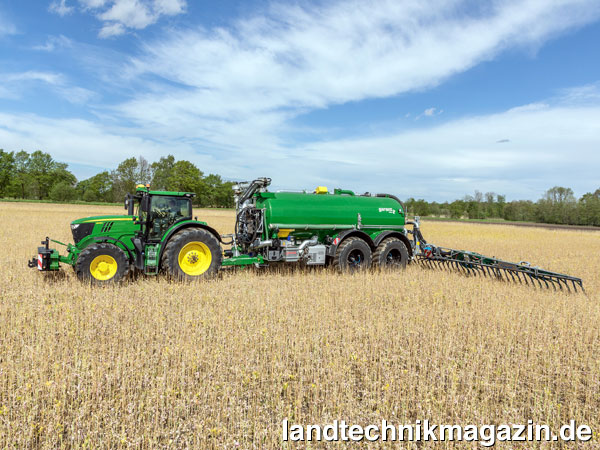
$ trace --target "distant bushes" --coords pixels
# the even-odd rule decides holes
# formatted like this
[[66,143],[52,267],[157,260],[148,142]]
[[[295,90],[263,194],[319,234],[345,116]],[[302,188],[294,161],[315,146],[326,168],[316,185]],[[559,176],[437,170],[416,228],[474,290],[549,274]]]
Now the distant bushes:
[[476,191],[475,196],[467,196],[461,200],[456,200],[450,203],[428,202],[411,198],[406,201],[406,206],[410,214],[425,216],[432,216],[456,218],[483,219],[499,218],[509,221],[524,221],[544,223],[580,225],[600,226],[600,188],[592,193],[587,193],[577,200],[571,189],[557,186],[548,190],[543,197],[536,202],[525,200],[506,201],[504,196],[493,193],[483,194]]

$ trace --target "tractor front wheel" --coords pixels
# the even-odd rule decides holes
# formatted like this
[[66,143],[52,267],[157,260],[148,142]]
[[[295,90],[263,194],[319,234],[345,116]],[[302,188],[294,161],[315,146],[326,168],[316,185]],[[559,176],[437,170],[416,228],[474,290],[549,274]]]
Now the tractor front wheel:
[[128,275],[130,265],[126,253],[120,248],[115,245],[107,243],[100,243],[90,245],[82,250],[77,259],[75,270],[79,279],[86,281],[90,281],[95,284],[101,285],[119,282]]
[[210,232],[203,229],[195,228],[197,229],[188,229],[178,233],[170,239],[165,248],[162,259],[161,265],[171,277],[183,280],[193,280],[212,277],[217,273],[221,265],[222,253],[220,245],[218,241]]
[[372,260],[372,254],[370,246],[363,240],[357,237],[349,237],[342,242],[337,249],[333,261],[333,266],[343,271],[353,271],[367,269],[371,266]]

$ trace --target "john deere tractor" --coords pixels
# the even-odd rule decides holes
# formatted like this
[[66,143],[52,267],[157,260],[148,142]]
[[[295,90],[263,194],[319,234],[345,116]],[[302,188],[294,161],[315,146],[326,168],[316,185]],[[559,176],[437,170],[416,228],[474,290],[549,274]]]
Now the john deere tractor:
[[[38,249],[38,255],[29,262],[29,266],[45,271],[58,270],[61,263],[72,265],[78,277],[99,284],[118,281],[126,277],[131,270],[138,270],[150,275],[157,274],[161,269],[174,278],[188,279],[215,274],[221,266],[222,255],[220,234],[204,222],[192,218],[192,198],[196,195],[188,192],[153,191],[147,186],[138,185],[135,194],[129,194],[124,202],[127,215],[113,215],[89,217],[76,220],[71,223],[74,244],[66,244],[47,238]],[[66,246],[67,256],[60,255],[58,251],[49,247],[50,241]]]
[[[101,284],[122,280],[132,269],[152,276],[162,271],[177,279],[198,279],[212,276],[222,267],[295,263],[310,265],[329,265],[344,271],[365,269],[373,266],[381,268],[404,268],[408,262],[415,261],[427,267],[437,266],[460,271],[469,276],[480,275],[540,286],[571,289],[583,288],[581,279],[541,269],[526,262],[513,263],[467,251],[450,249],[427,243],[420,231],[418,217],[407,221],[404,206],[395,196],[388,194],[356,194],[351,190],[335,189],[332,194],[324,187],[317,187],[313,192],[268,192],[271,178],[260,178],[250,182],[239,183],[234,188],[236,218],[233,234],[222,236],[204,222],[192,218],[192,193],[180,192],[150,191],[149,186],[139,185],[135,194],[125,197],[126,215],[89,217],[71,222],[74,244],[63,244],[48,237],[28,265],[43,271],[58,271],[60,263],[72,264],[79,278]],[[67,246],[66,257],[49,247],[50,241]],[[231,246],[223,252],[221,245]]]

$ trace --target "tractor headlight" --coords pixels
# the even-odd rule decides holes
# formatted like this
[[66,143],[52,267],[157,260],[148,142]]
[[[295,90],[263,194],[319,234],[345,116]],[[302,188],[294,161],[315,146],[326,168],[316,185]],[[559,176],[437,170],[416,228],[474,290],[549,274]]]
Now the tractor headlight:
[[71,228],[73,236],[74,242],[77,245],[81,239],[91,234],[93,230],[95,223],[89,223],[71,224]]

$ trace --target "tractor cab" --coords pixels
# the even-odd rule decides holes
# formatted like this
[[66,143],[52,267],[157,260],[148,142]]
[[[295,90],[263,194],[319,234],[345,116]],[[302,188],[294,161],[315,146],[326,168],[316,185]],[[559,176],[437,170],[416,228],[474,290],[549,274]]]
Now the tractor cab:
[[148,186],[142,185],[138,185],[136,189],[136,193],[127,195],[125,202],[125,207],[128,211],[128,215],[136,216],[141,227],[141,233],[147,242],[160,241],[165,234],[167,230],[180,221],[192,219],[192,199],[195,195],[194,193],[182,192],[160,191],[150,191]]

